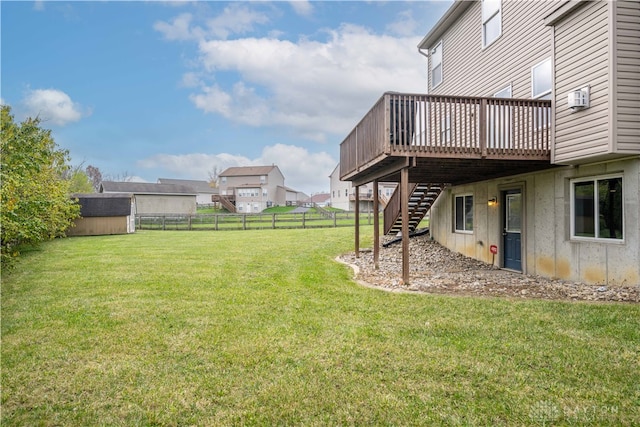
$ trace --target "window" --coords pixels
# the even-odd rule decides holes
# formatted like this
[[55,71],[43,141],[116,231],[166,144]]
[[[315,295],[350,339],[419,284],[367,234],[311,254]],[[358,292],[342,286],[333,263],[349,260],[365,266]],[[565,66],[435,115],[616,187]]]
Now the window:
[[267,176],[266,175],[262,175],[261,177],[260,175],[260,183],[262,184],[266,183],[267,179]]
[[221,183],[224,184],[228,183],[227,182],[227,177],[221,177],[220,180],[221,178]]
[[447,143],[451,142],[451,118],[448,112],[445,116],[441,117],[441,126],[440,130],[441,136],[441,141]]
[[513,86],[509,85],[508,86],[501,90],[497,92],[492,96],[495,98],[511,98],[512,96],[512,87]]
[[483,47],[487,47],[497,39],[501,34],[501,0],[482,0],[482,33]]
[[434,88],[440,84],[443,80],[442,67],[442,40],[431,50],[431,87]]
[[473,231],[473,195],[464,195],[462,196],[455,196],[455,231]]
[[[487,129],[488,139],[488,146],[491,148],[510,148],[511,144],[512,125],[511,124],[511,108],[503,105],[495,105],[490,107],[487,118],[488,118]],[[512,98],[512,86],[509,85],[492,95],[495,98]]]
[[348,197],[348,189],[345,189],[345,197]]
[[537,99],[551,99],[552,85],[552,68],[551,59],[549,58],[532,67],[532,98]]
[[241,188],[243,189],[238,189],[238,196],[241,197],[258,197],[260,193],[260,189],[258,188]]
[[[552,95],[552,64],[550,58],[543,61],[532,68],[532,97],[535,99],[551,99]],[[551,121],[551,112],[550,108],[544,108],[540,107],[538,112],[533,118],[537,121],[534,125],[536,129],[540,130],[548,127]]]
[[623,209],[622,176],[610,176],[587,179],[571,180],[572,237],[581,238],[606,239],[623,239]]

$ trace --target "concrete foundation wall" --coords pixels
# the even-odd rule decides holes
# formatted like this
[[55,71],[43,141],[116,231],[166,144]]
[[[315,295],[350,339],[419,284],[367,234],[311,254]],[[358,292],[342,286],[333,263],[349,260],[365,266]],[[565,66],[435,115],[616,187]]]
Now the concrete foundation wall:
[[[545,172],[522,175],[449,188],[441,194],[432,209],[430,227],[433,238],[450,249],[476,259],[502,266],[502,241],[503,207],[499,201],[502,191],[520,188],[523,196],[522,269],[524,273],[594,284],[619,285],[640,285],[640,158],[636,157],[625,160],[572,167],[564,167]],[[623,215],[624,240],[581,240],[571,238],[571,208],[570,199],[571,179],[604,175],[622,173],[624,198]],[[470,232],[455,232],[453,224],[454,210],[454,196],[471,193],[474,197],[474,230]],[[488,206],[488,200],[495,196],[499,202],[496,206]],[[491,244],[498,246],[498,253],[494,258],[490,251]]]

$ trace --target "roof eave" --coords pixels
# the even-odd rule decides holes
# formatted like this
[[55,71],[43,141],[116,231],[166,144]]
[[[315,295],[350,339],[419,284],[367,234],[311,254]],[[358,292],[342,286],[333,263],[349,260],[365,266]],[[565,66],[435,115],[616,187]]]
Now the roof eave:
[[426,36],[422,40],[418,45],[418,49],[428,49],[436,43],[441,37],[444,32],[475,2],[472,1],[460,0],[456,0],[440,19]]

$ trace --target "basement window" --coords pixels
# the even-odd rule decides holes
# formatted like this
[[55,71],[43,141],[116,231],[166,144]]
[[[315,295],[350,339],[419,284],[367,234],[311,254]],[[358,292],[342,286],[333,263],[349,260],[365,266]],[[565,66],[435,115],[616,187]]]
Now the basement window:
[[454,213],[455,225],[455,232],[473,232],[473,195],[459,195],[455,197]]
[[623,240],[623,181],[621,176],[605,176],[593,178],[571,180],[571,227],[572,237],[578,239],[596,239]]

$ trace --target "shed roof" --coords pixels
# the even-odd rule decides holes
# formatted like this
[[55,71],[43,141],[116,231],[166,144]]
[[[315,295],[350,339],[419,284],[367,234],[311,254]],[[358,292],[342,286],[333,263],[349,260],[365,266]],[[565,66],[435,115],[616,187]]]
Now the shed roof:
[[319,193],[313,195],[304,202],[307,203],[323,203],[327,202],[330,198],[330,194],[328,193]]
[[214,194],[218,194],[218,189],[211,187],[207,181],[201,180],[172,179],[163,178],[159,178],[158,180],[160,184],[170,184],[187,186],[191,187],[198,193]]
[[278,169],[278,167],[274,165],[270,166],[257,166],[235,167],[230,167],[218,175],[221,176],[230,177],[233,176],[258,176],[267,175],[274,169]]
[[91,193],[89,194],[72,194],[72,198],[77,199],[80,206],[80,213],[81,217],[103,217],[126,216],[131,215],[132,209],[132,205],[131,200],[133,196],[131,193]]
[[193,187],[185,185],[149,183],[129,182],[102,181],[100,191],[103,193],[124,192],[136,194],[142,194],[151,195],[155,194],[168,195],[191,195],[195,196],[197,194]]

